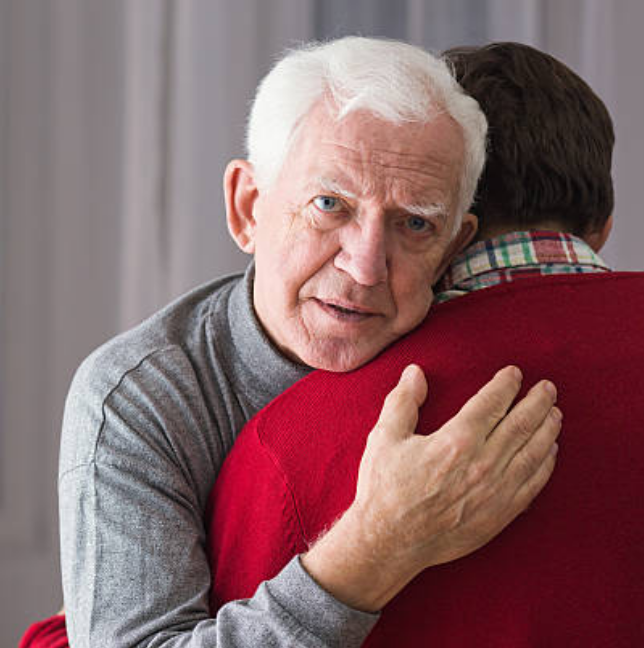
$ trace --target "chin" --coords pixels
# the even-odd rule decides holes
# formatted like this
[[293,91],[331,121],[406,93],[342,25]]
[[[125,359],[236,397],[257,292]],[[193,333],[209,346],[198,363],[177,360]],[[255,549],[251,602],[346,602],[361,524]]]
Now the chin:
[[356,346],[346,342],[339,343],[326,343],[315,345],[314,349],[309,348],[302,358],[305,363],[313,368],[333,372],[348,372],[357,369],[367,363],[374,358],[384,349],[386,345],[376,348],[364,349],[356,348]]

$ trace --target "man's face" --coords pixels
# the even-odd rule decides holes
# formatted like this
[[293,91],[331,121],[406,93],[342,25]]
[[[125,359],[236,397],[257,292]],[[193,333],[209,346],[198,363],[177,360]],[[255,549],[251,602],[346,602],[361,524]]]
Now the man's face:
[[427,314],[433,297],[432,286],[445,259],[456,251],[451,240],[463,153],[461,128],[447,115],[439,115],[428,124],[391,125],[365,112],[354,112],[337,124],[320,102],[307,117],[275,183],[266,191],[258,193],[253,212],[252,244],[256,265],[254,300],[257,315],[271,338],[288,357],[307,365],[334,371],[348,371],[366,363],[392,342],[418,325]]

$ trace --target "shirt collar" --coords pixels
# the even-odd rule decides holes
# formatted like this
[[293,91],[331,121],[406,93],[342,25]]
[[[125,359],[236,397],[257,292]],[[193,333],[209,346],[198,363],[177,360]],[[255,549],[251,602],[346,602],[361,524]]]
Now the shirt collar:
[[609,267],[590,247],[585,241],[571,234],[545,230],[506,233],[474,244],[456,257],[441,280],[439,290],[444,291],[452,290],[462,283],[487,274],[514,268],[560,268],[560,272],[581,271],[610,271]]

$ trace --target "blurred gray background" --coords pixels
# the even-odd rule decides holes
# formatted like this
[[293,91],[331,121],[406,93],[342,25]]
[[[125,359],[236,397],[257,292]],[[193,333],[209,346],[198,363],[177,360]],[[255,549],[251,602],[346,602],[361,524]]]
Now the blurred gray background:
[[644,88],[640,40],[644,21],[644,4],[636,0],[121,0],[0,0],[0,646],[12,646],[29,621],[54,613],[61,604],[58,557],[56,478],[59,430],[65,395],[73,370],[91,349],[195,284],[244,267],[248,260],[235,250],[225,227],[221,183],[223,169],[230,157],[243,156],[243,132],[247,106],[257,82],[283,48],[303,40],[355,33],[402,38],[437,51],[455,45],[514,39],[546,49],[580,73],[605,100],[615,119],[618,141],[614,172],[617,193],[616,228],[604,255],[618,269],[643,269],[644,224],[640,212],[640,193],[644,178]]

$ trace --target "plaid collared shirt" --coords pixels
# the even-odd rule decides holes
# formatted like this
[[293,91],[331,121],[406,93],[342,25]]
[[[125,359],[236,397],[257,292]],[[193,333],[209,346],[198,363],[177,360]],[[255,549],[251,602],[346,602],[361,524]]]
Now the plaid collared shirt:
[[579,273],[610,272],[610,268],[583,240],[572,235],[553,231],[526,231],[509,233],[487,240],[481,241],[469,247],[454,260],[437,286],[434,303],[440,303],[477,290],[527,277],[547,275]]

